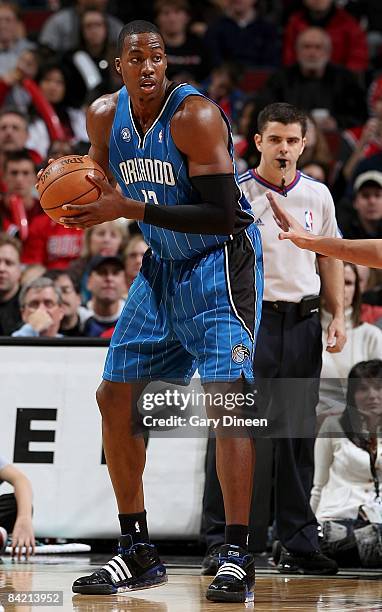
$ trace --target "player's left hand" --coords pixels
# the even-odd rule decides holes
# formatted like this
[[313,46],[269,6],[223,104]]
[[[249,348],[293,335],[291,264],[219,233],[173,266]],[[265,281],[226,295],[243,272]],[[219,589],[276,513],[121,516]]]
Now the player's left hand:
[[75,216],[67,217],[61,217],[60,222],[66,227],[71,228],[84,229],[99,224],[117,219],[124,216],[128,218],[128,199],[123,197],[120,192],[103,179],[88,175],[86,179],[100,190],[100,197],[92,203],[79,205],[69,204],[62,205],[63,210],[70,211]]
[[334,317],[328,327],[327,332],[327,338],[326,351],[333,353],[337,353],[341,352],[346,342],[346,335],[344,319]]

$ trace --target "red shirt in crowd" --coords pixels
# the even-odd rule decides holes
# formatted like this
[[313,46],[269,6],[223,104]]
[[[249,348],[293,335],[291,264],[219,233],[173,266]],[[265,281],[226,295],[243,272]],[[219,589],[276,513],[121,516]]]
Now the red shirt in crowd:
[[28,237],[23,247],[22,259],[22,263],[27,264],[39,263],[43,265],[48,269],[59,268],[65,268],[75,259],[81,256],[83,237],[83,230],[68,229],[52,220],[45,214],[35,218],[31,223]]
[[[0,214],[1,220],[2,230],[11,235],[18,235],[20,230],[19,223],[20,225],[20,220],[17,214],[17,210],[2,204],[0,208]],[[42,211],[40,204],[38,199],[34,199],[33,206],[28,209],[24,208],[24,212],[29,228],[34,218],[41,216],[47,216]],[[21,238],[20,236],[17,237]]]
[[[365,71],[368,67],[368,50],[366,36],[355,18],[343,9],[337,8],[334,12],[324,28],[327,33],[330,37],[332,42],[332,49],[331,62],[355,71]],[[303,9],[292,14],[288,21],[285,29],[283,55],[283,63],[290,66],[296,62],[296,54],[295,49],[297,36],[306,28],[314,26],[308,20]]]

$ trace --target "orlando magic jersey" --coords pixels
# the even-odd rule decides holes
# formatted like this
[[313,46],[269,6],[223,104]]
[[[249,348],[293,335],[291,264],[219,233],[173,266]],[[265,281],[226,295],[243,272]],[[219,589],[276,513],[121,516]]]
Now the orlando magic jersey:
[[[110,166],[123,192],[127,197],[155,205],[163,205],[170,206],[200,203],[200,196],[192,187],[188,174],[187,159],[177,148],[171,136],[171,119],[184,99],[192,95],[202,96],[192,85],[180,84],[171,90],[158,116],[148,131],[143,136],[134,120],[131,101],[125,86],[119,92],[117,106],[111,132],[109,160]],[[138,222],[146,241],[157,255],[162,259],[181,260],[192,258],[228,241],[233,236],[183,233]],[[244,229],[253,222],[253,218],[250,205],[238,188],[239,197],[237,202],[231,203],[237,209],[235,234]],[[233,160],[233,146],[229,122],[221,110],[222,116],[227,125],[229,136],[229,153]],[[235,177],[237,182],[236,168]]]

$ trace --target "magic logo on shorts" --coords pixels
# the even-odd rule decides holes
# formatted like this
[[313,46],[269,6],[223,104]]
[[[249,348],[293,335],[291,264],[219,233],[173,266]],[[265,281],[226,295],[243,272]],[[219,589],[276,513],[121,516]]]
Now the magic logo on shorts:
[[232,348],[231,353],[232,360],[236,363],[239,364],[243,363],[248,357],[249,360],[250,356],[250,350],[245,345],[241,344],[237,344]]

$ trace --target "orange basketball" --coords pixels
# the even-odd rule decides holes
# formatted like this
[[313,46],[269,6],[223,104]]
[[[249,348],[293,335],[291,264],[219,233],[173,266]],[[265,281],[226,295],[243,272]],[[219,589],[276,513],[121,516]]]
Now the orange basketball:
[[62,217],[69,216],[73,216],[73,211],[64,211],[61,207],[65,204],[87,204],[93,202],[99,198],[100,194],[99,188],[86,179],[86,175],[93,176],[106,180],[106,176],[100,165],[88,156],[68,155],[59,158],[55,160],[45,168],[38,181],[37,188],[40,198],[40,202],[41,206],[48,216],[57,222]]

